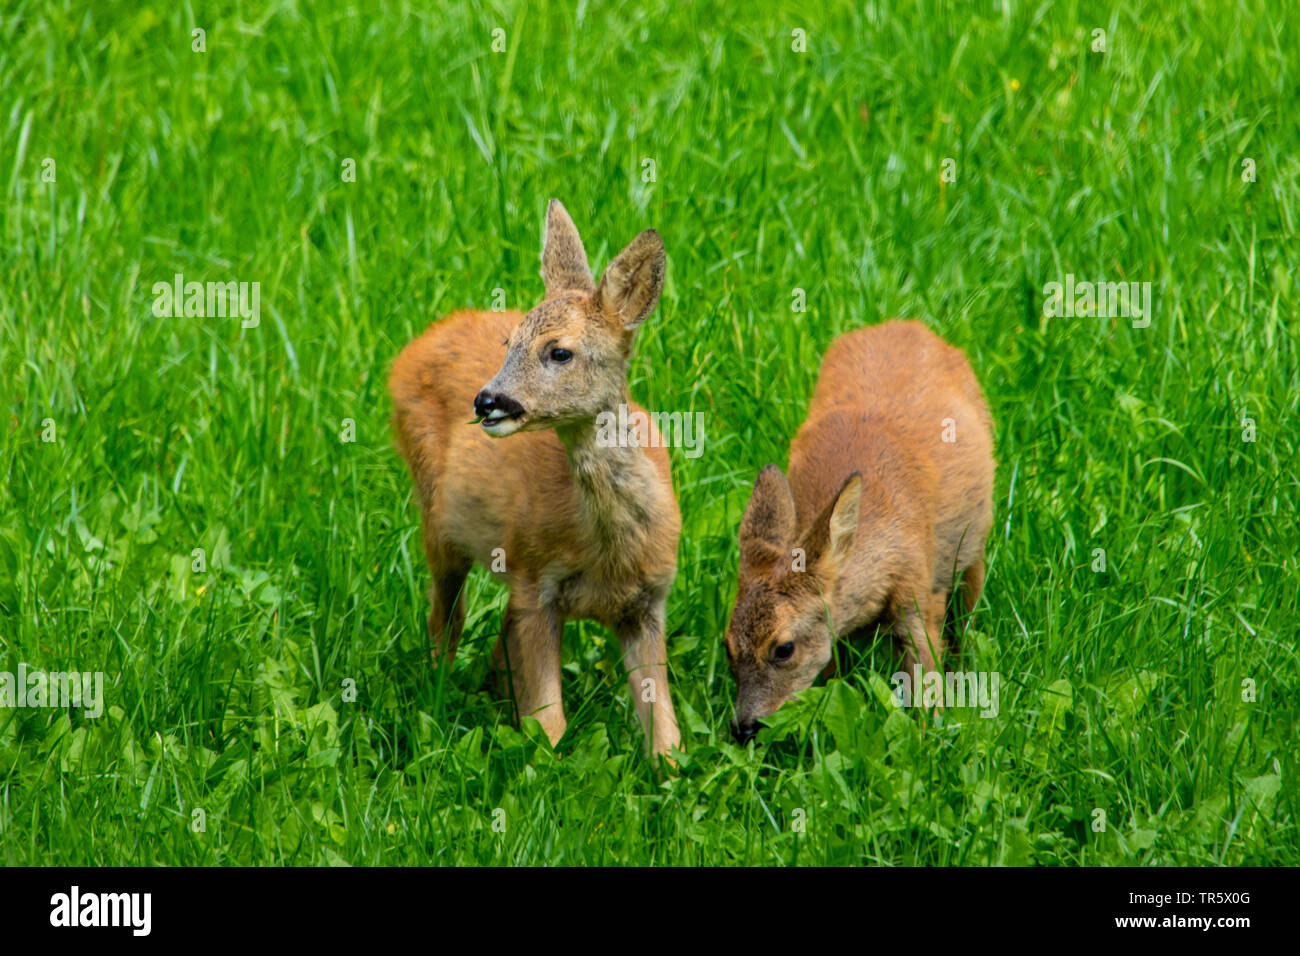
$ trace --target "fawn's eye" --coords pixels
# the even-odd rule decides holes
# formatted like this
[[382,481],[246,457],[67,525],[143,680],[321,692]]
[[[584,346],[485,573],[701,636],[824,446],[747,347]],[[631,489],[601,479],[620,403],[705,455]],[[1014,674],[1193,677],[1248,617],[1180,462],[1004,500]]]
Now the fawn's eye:
[[795,645],[793,641],[781,644],[774,650],[774,658],[779,661],[788,660],[793,654]]
[[550,349],[549,356],[550,360],[558,364],[562,364],[566,363],[572,359],[573,355],[572,351],[562,348],[556,348]]

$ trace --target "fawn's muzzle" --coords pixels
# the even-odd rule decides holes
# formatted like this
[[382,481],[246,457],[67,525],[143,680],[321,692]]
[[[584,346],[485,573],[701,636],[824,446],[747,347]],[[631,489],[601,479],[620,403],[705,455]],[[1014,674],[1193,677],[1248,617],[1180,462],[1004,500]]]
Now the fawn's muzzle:
[[474,400],[474,409],[476,416],[482,419],[482,424],[487,427],[504,420],[517,418],[524,414],[524,409],[522,405],[510,397],[504,395],[491,393],[485,388],[478,393]]
[[731,723],[731,729],[732,735],[737,743],[743,745],[755,736],[763,725],[761,721],[757,720],[753,720],[747,721],[743,724],[734,719]]

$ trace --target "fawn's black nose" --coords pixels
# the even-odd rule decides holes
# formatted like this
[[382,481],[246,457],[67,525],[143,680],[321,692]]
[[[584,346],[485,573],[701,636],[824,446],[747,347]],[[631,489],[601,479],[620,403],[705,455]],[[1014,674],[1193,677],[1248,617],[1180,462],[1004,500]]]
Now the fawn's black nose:
[[517,401],[504,395],[491,393],[485,388],[476,395],[474,401],[474,410],[476,415],[480,417],[511,418],[517,417],[523,413],[524,409]]
[[742,724],[733,719],[731,726],[732,735],[736,742],[742,745],[746,743],[756,735],[759,729],[763,726],[761,722],[756,720],[748,721]]

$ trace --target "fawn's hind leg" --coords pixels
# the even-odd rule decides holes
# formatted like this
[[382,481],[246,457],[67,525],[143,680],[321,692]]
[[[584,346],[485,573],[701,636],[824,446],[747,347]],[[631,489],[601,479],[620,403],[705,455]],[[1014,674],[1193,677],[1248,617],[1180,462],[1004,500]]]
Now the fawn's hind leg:
[[962,573],[962,592],[964,612],[967,617],[973,613],[984,586],[986,570],[984,558],[981,556]]
[[[954,589],[952,602],[946,624],[946,632],[954,652],[960,652],[962,634],[970,625],[970,620],[982,592],[985,579],[985,563],[982,556],[961,574],[958,586]],[[960,601],[956,600],[960,594]]]
[[[947,590],[937,590],[926,596],[923,603],[906,607],[899,617],[895,632],[904,644],[904,671],[913,676],[918,665],[922,679],[930,672],[944,673],[945,640],[943,632],[944,618],[948,595]],[[922,702],[921,685],[912,689],[914,703]],[[935,702],[936,709],[942,709],[943,704],[942,700]]]
[[445,549],[431,548],[427,551],[433,581],[429,589],[430,609],[427,625],[432,657],[436,663],[444,658],[448,666],[453,662],[464,625],[465,611],[462,591],[471,566],[468,560]]

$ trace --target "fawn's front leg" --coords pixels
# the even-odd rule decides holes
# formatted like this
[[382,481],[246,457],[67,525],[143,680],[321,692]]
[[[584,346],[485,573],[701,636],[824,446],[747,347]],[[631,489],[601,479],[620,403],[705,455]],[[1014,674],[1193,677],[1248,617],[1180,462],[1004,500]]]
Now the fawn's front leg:
[[509,678],[518,716],[533,716],[539,721],[553,746],[559,741],[567,726],[563,708],[561,689],[561,642],[563,623],[553,612],[512,591],[505,615],[501,640],[509,666]]
[[625,620],[615,629],[622,647],[624,664],[637,714],[643,726],[647,748],[651,754],[668,756],[673,747],[680,749],[680,734],[668,686],[664,601],[660,601],[646,610],[642,615]]

